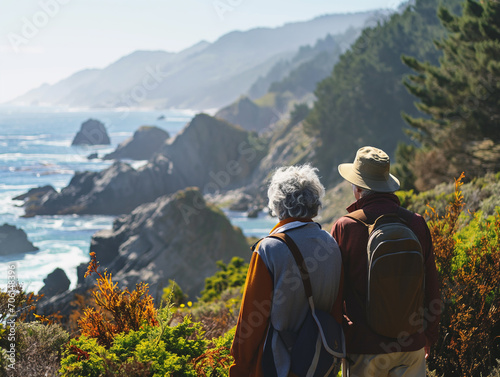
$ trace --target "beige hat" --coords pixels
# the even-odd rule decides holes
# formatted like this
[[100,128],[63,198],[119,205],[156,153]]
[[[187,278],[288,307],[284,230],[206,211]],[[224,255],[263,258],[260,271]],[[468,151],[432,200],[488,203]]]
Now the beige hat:
[[380,149],[373,147],[367,146],[359,149],[353,163],[346,163],[338,165],[338,171],[343,178],[356,186],[378,192],[393,192],[399,189],[400,184],[398,179],[389,173],[390,167],[390,160],[388,155]]

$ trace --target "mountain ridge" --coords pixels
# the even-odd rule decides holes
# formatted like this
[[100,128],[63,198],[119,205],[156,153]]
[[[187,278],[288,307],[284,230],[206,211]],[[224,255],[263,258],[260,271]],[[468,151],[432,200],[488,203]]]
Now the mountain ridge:
[[317,17],[311,20],[288,23],[276,28],[256,28],[245,31],[233,31],[222,36],[212,43],[201,41],[177,53],[162,51],[135,51],[121,58],[104,68],[79,71],[52,85],[43,85],[16,98],[8,103],[22,105],[41,104],[84,107],[102,107],[185,108],[200,109],[219,108],[228,104],[237,99],[242,93],[246,93],[259,76],[265,75],[278,59],[291,56],[300,46],[312,44],[329,34],[335,35],[341,34],[350,27],[363,27],[376,11],[366,11],[356,13],[325,15]]

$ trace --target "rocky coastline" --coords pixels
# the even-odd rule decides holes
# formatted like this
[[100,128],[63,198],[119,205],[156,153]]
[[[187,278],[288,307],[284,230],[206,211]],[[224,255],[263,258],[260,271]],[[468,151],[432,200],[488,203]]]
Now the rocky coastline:
[[[135,209],[129,214],[118,217],[114,222],[112,228],[97,232],[92,238],[90,252],[94,252],[101,267],[112,273],[113,279],[121,288],[126,287],[133,291],[136,284],[143,281],[148,283],[150,292],[158,303],[161,299],[162,291],[168,284],[169,280],[174,280],[191,299],[195,299],[203,288],[205,279],[216,272],[216,262],[221,260],[227,263],[236,255],[248,261],[251,255],[251,251],[243,234],[239,228],[234,227],[220,209],[205,201],[199,188],[188,188],[170,195],[162,196],[153,202],[144,204]],[[95,282],[95,277],[83,278],[87,265],[83,263],[78,269],[79,280],[74,290],[61,291],[41,302],[39,308],[41,312],[48,314],[59,311],[64,315],[70,315],[73,309],[71,303],[75,298],[75,294],[85,295]]]

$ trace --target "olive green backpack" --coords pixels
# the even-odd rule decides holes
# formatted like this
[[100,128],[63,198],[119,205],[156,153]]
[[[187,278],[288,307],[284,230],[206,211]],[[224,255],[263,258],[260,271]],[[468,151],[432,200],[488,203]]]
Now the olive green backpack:
[[409,220],[413,214],[399,206],[397,213],[384,214],[371,223],[363,210],[354,211],[347,216],[366,226],[369,236],[366,252],[367,252],[368,279],[367,296],[363,304],[366,308],[367,322],[374,332],[387,337],[396,338],[413,334],[422,328],[425,272],[422,248],[418,238],[408,226]]

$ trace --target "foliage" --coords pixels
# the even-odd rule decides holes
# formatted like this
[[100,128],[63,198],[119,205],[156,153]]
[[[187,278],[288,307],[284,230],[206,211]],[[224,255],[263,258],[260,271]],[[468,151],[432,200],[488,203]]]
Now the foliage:
[[184,294],[180,286],[174,281],[169,279],[169,285],[163,289],[162,301],[166,302],[170,302],[175,305],[178,306],[185,304],[188,297],[186,294]]
[[[401,111],[416,115],[413,104],[414,99],[404,88],[401,79],[412,71],[401,63],[401,54],[416,56],[420,59],[436,62],[440,52],[433,47],[432,40],[444,35],[444,29],[440,24],[436,14],[439,0],[417,0],[414,5],[408,7],[401,13],[394,14],[390,18],[381,14],[371,19],[371,27],[365,28],[352,47],[341,56],[331,75],[318,84],[315,93],[317,100],[307,119],[307,128],[310,133],[318,136],[317,157],[313,164],[319,168],[326,182],[339,178],[335,168],[340,163],[353,160],[356,150],[365,145],[374,145],[387,151],[392,157],[398,141],[408,140],[403,131],[404,122],[401,118]],[[445,0],[444,3],[456,7],[462,0]]]
[[407,144],[400,142],[397,146],[395,153],[395,157],[396,163],[391,164],[391,169],[393,174],[399,179],[400,183],[401,190],[411,190],[415,189],[415,176],[413,172],[410,167],[411,167],[414,160],[417,149],[415,145],[411,144]]
[[235,333],[235,326],[232,330],[228,331],[218,338],[213,340],[211,346],[200,356],[194,361],[195,368],[197,376],[210,377],[228,377],[229,368],[234,360],[230,353],[231,346]]
[[[482,177],[474,178],[460,187],[464,197],[465,206],[463,211],[467,212],[482,212],[484,216],[490,216],[496,213],[495,207],[500,206],[500,174],[488,174]],[[413,190],[396,192],[403,206],[417,213],[424,213],[426,209],[430,206],[440,215],[444,215],[446,210],[446,206],[454,197],[454,184],[441,184],[428,191],[416,193]],[[469,218],[463,217],[462,222],[467,222]]]
[[200,301],[208,302],[220,298],[222,293],[228,288],[237,287],[243,287],[245,283],[248,265],[241,257],[233,257],[231,261],[227,265],[220,261],[216,262],[219,269],[214,276],[210,277],[205,280],[205,288],[201,293]]
[[113,283],[111,275],[107,272],[101,273],[97,271],[98,267],[98,263],[96,260],[95,253],[90,253],[91,259],[85,277],[89,276],[92,272],[96,272],[99,276],[97,280],[97,289],[92,293],[98,308],[90,307],[86,308],[83,315],[78,322],[81,329],[81,334],[91,338],[95,338],[103,346],[110,347],[115,336],[120,333],[138,329],[145,323],[152,325],[157,324],[156,315],[156,310],[153,304],[153,298],[149,294],[148,289],[148,285],[144,283],[137,284],[136,289],[131,292],[126,288],[122,290],[117,287],[117,283]]
[[306,118],[309,113],[310,110],[307,104],[303,103],[301,104],[295,104],[293,110],[291,111],[290,118],[290,123],[291,125],[295,125],[297,124]]
[[[424,172],[429,176],[416,186],[420,189],[428,189],[433,187],[437,181],[443,182],[465,169],[467,176],[479,176],[491,171],[497,171],[500,166],[500,132],[498,125],[500,118],[500,63],[498,57],[500,53],[500,2],[493,0],[478,1],[466,0],[462,16],[457,16],[444,7],[439,8],[439,18],[446,29],[448,33],[446,38],[435,42],[436,47],[442,54],[438,65],[431,62],[422,62],[420,58],[405,56],[402,61],[418,73],[409,77],[405,84],[409,91],[420,100],[415,106],[427,116],[418,118],[407,114],[403,117],[413,129],[412,135],[420,141],[425,149],[420,153],[420,160],[414,168],[417,176]],[[438,169],[430,174],[428,170],[431,166]]]
[[427,212],[429,219],[429,228],[432,236],[436,261],[444,304],[440,325],[440,337],[429,364],[430,369],[436,369],[438,375],[455,376],[476,376],[485,375],[497,365],[496,358],[500,358],[500,261],[500,211],[486,220],[477,214],[467,227],[459,228],[459,220],[465,204],[461,190],[463,175],[456,181],[454,197],[444,216],[440,216],[432,209]]
[[32,292],[26,292],[23,288],[22,284],[17,281],[11,285],[4,291],[0,289],[0,324],[3,324],[9,318],[15,318],[16,321],[20,322],[24,322],[29,316],[35,312],[36,308],[36,304],[42,296],[36,295]]
[[176,326],[156,326],[146,325],[138,331],[132,330],[126,333],[117,334],[111,347],[107,349],[99,344],[96,339],[83,336],[77,339],[72,339],[64,354],[64,358],[61,363],[60,373],[64,376],[87,376],[116,375],[130,376],[134,375],[155,376],[195,376],[192,360],[200,356],[206,347],[206,343],[202,336],[201,326],[190,321],[186,316],[183,321]]
[[[49,338],[42,338],[43,330],[25,323],[35,318],[50,326],[61,317],[57,312],[47,317],[36,314],[36,305],[43,295],[37,295],[32,292],[26,292],[21,284],[17,280],[9,281],[6,291],[0,290],[0,372],[10,376],[25,375],[38,376],[41,371],[52,371],[58,361],[58,354],[53,352],[52,343],[44,344],[51,337],[59,338],[54,334],[59,332],[59,328],[55,325],[46,331],[52,334]],[[16,369],[8,368],[14,359],[16,363]],[[47,352],[47,357],[43,359],[39,351]],[[15,354],[9,353],[12,349],[11,344],[15,344]],[[39,365],[35,371],[33,365]],[[9,272],[14,270],[8,269]]]
[[69,334],[58,324],[43,324],[38,322],[25,323],[21,322],[16,325],[15,337],[16,353],[15,369],[6,368],[5,371],[6,376],[13,377],[23,377],[27,376],[34,377],[40,377],[50,375],[56,375],[61,357],[61,348],[69,341]]
[[[100,274],[97,280],[98,291],[94,295],[95,301],[99,309],[92,312],[101,313],[103,323],[100,325],[95,323],[93,318],[83,316],[79,324],[96,326],[92,332],[82,327],[82,336],[72,339],[64,352],[64,357],[61,363],[60,373],[65,376],[195,376],[192,360],[200,356],[207,346],[200,323],[193,323],[187,315],[176,326],[169,326],[172,316],[172,304],[159,309],[149,309],[152,304],[152,297],[138,287],[135,291],[119,290],[107,274]],[[94,255],[87,271],[96,271],[97,263]],[[118,308],[122,308],[122,316],[117,318]],[[104,316],[102,309],[106,309],[109,315]]]

